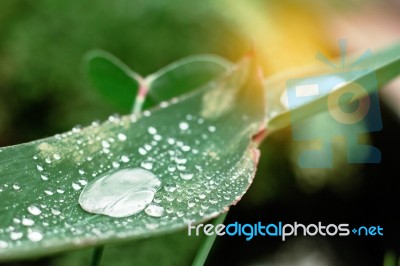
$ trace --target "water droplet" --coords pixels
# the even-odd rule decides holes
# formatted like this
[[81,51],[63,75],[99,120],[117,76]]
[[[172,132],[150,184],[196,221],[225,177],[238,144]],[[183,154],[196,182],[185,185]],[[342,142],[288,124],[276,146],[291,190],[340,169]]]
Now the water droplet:
[[41,175],[41,179],[45,181],[48,180],[48,177],[43,175]]
[[156,190],[160,187],[161,182],[152,172],[139,168],[135,168],[133,169],[124,169],[104,175],[92,183],[89,183],[83,190],[79,198],[79,203],[83,209],[91,213],[107,215],[113,217],[126,217],[137,213],[145,209],[147,205],[151,203],[154,197]]
[[178,187],[174,184],[166,184],[164,187],[165,191],[168,192],[174,192],[177,188]]
[[180,122],[179,124],[179,128],[183,131],[187,130],[189,128],[189,124],[186,122]]
[[62,157],[58,154],[54,154],[53,157],[55,160],[60,160],[61,158]]
[[218,203],[218,200],[214,198],[210,199],[209,198],[209,202],[212,204],[214,204]]
[[22,238],[23,234],[22,232],[11,232],[10,234],[10,238],[13,240],[17,240],[21,238]]
[[0,250],[2,248],[6,248],[8,246],[7,242],[0,240]]
[[81,186],[80,185],[76,183],[72,183],[72,186],[74,190],[80,190],[81,188]]
[[31,219],[27,218],[23,218],[22,220],[22,224],[25,226],[30,226],[34,225],[35,222]]
[[175,162],[178,164],[185,164],[187,161],[187,159],[185,158],[175,158]]
[[160,141],[162,139],[161,135],[157,134],[153,136],[153,139],[156,141]]
[[160,103],[160,107],[163,108],[165,108],[169,106],[169,103],[166,101],[164,101]]
[[147,144],[145,144],[144,147],[147,151],[150,151],[152,148],[152,146]]
[[40,232],[36,231],[32,231],[28,233],[28,239],[32,241],[33,242],[37,242],[43,239],[43,235]]
[[57,215],[55,216],[62,214],[60,213],[62,212],[57,209],[52,209],[51,211],[53,215]]
[[120,141],[126,141],[127,140],[127,136],[125,134],[121,133],[120,132],[117,136]]
[[82,179],[82,180],[77,181],[83,186],[85,186],[87,183],[87,181]]
[[73,133],[77,133],[81,132],[81,127],[82,126],[78,125],[74,127],[73,126],[72,131]]
[[28,210],[31,214],[36,216],[41,214],[42,212],[37,206],[31,205],[33,206],[29,206],[28,209]]
[[141,147],[138,149],[139,154],[143,155],[147,154],[147,153],[146,149],[145,149]]
[[189,172],[181,172],[180,175],[181,178],[185,180],[191,180],[193,178],[194,174]]
[[190,151],[191,147],[186,145],[185,145],[181,147],[182,151],[186,151],[184,152]]
[[149,204],[145,210],[145,213],[150,216],[155,217],[161,217],[164,213],[164,208],[160,206],[154,204]]
[[209,132],[215,132],[216,131],[216,127],[214,126],[209,126],[208,129]]
[[103,148],[107,149],[110,148],[110,143],[108,141],[104,140],[101,142]]
[[186,166],[184,165],[177,165],[177,167],[179,171],[183,171],[186,170]]
[[173,165],[169,165],[168,167],[168,171],[170,172],[174,172],[176,169],[177,168]]
[[45,190],[44,192],[48,195],[50,195],[50,196],[54,194],[53,192],[49,190]]
[[149,133],[153,135],[157,133],[157,132],[156,128],[152,127],[149,127],[148,130]]
[[150,170],[152,169],[153,165],[151,162],[142,162],[141,165],[141,167],[145,169]]
[[85,173],[83,170],[79,170],[79,174],[82,175],[86,174]]
[[44,170],[42,166],[38,165],[37,166],[38,171],[43,171]]
[[112,165],[114,168],[119,168],[120,166],[121,165],[117,162],[113,162]]
[[122,157],[121,155],[121,161],[125,163],[129,162],[130,160],[127,156],[123,155]]
[[20,188],[21,187],[17,184],[14,184],[13,187],[14,190],[19,190]]

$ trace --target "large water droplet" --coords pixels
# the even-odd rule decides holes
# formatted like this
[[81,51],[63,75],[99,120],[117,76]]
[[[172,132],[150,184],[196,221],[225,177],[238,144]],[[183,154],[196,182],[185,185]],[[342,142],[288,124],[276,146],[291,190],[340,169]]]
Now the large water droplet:
[[114,172],[106,174],[93,182],[89,182],[87,186],[82,191],[79,198],[79,203],[83,209],[91,213],[107,215],[113,217],[126,217],[137,213],[145,209],[152,201],[157,190],[161,186],[161,181],[151,172],[141,168],[135,168],[133,169],[124,169]]

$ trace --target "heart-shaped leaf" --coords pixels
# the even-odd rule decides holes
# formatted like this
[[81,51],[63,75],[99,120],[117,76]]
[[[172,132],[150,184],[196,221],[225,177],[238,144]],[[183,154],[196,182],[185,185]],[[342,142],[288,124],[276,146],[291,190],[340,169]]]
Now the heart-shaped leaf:
[[134,101],[139,90],[142,79],[140,75],[134,72],[127,66],[117,58],[106,52],[98,50],[94,50],[85,55],[85,62],[90,79],[94,87],[96,87],[99,93],[105,100],[109,101],[118,112],[125,113],[129,113],[132,108]]
[[149,90],[144,105],[144,109],[154,106],[163,101],[165,101],[177,96],[182,95],[198,88],[215,79],[225,73],[232,65],[232,63],[224,59],[214,55],[195,55],[179,60],[165,67],[146,78],[146,84],[148,84]]
[[[36,256],[79,247],[155,235],[185,227],[188,221],[200,222],[215,217],[239,200],[251,183],[255,170],[258,154],[252,143],[252,137],[258,130],[263,120],[264,104],[263,92],[255,66],[250,59],[246,59],[242,64],[219,81],[165,104],[160,108],[145,112],[140,116],[111,117],[106,123],[72,131],[50,138],[12,147],[0,149],[0,167],[1,193],[0,210],[2,218],[0,222],[0,260],[26,256]],[[151,187],[142,187],[142,191],[138,191],[129,186],[140,178],[150,178],[154,181]],[[95,191],[87,192],[90,188],[99,189],[99,179],[107,186],[109,198]],[[123,201],[137,209],[132,212],[121,214],[121,210],[126,208]],[[79,203],[81,193],[89,197]],[[85,206],[90,213],[83,210],[79,204]],[[108,216],[99,214],[101,208]],[[116,219],[109,216],[126,216]],[[119,194],[118,198],[110,191]]]
[[133,71],[118,59],[106,52],[96,50],[88,53],[86,57],[86,62],[88,74],[93,84],[104,98],[112,103],[116,108],[116,110],[122,113],[128,113],[132,110],[136,113],[154,106],[162,102],[199,88],[207,83],[211,80],[215,79],[225,73],[232,65],[229,61],[213,55],[203,55],[191,56],[177,61],[144,78]]

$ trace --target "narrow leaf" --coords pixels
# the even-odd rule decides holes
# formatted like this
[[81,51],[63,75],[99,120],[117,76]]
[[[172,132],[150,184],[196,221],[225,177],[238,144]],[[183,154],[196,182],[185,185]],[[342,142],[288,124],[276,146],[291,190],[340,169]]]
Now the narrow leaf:
[[[307,68],[293,72],[283,73],[267,79],[265,83],[266,91],[266,118],[269,131],[274,131],[287,126],[292,123],[301,119],[311,116],[316,113],[323,112],[338,106],[328,100],[328,97],[338,97],[348,91],[352,93],[352,101],[356,100],[376,91],[380,87],[400,74],[400,44],[381,51],[368,57],[361,61],[353,60],[356,64],[349,64],[353,67],[337,71],[331,69],[323,66]],[[329,93],[321,94],[315,97],[309,97],[309,100],[304,100],[300,105],[289,108],[287,93],[288,84],[288,80],[299,78],[309,78],[313,77],[316,82],[326,82],[327,79],[334,79],[341,80],[341,85],[330,91]],[[362,85],[363,90],[354,90],[352,86],[356,83]]]

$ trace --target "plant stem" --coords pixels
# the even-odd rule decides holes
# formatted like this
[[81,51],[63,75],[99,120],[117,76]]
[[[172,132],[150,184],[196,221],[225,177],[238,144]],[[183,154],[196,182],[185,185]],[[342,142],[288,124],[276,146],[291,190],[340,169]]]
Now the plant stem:
[[[194,260],[192,264],[192,266],[203,266],[208,256],[215,241],[217,235],[215,234],[211,236],[208,236],[204,235],[205,240],[203,240]],[[215,225],[223,223],[228,213],[226,212],[227,213],[222,214],[213,220],[212,224]]]
[[99,246],[94,249],[91,261],[91,266],[99,266],[100,264],[100,260],[101,262],[102,255],[104,248],[104,246]]

